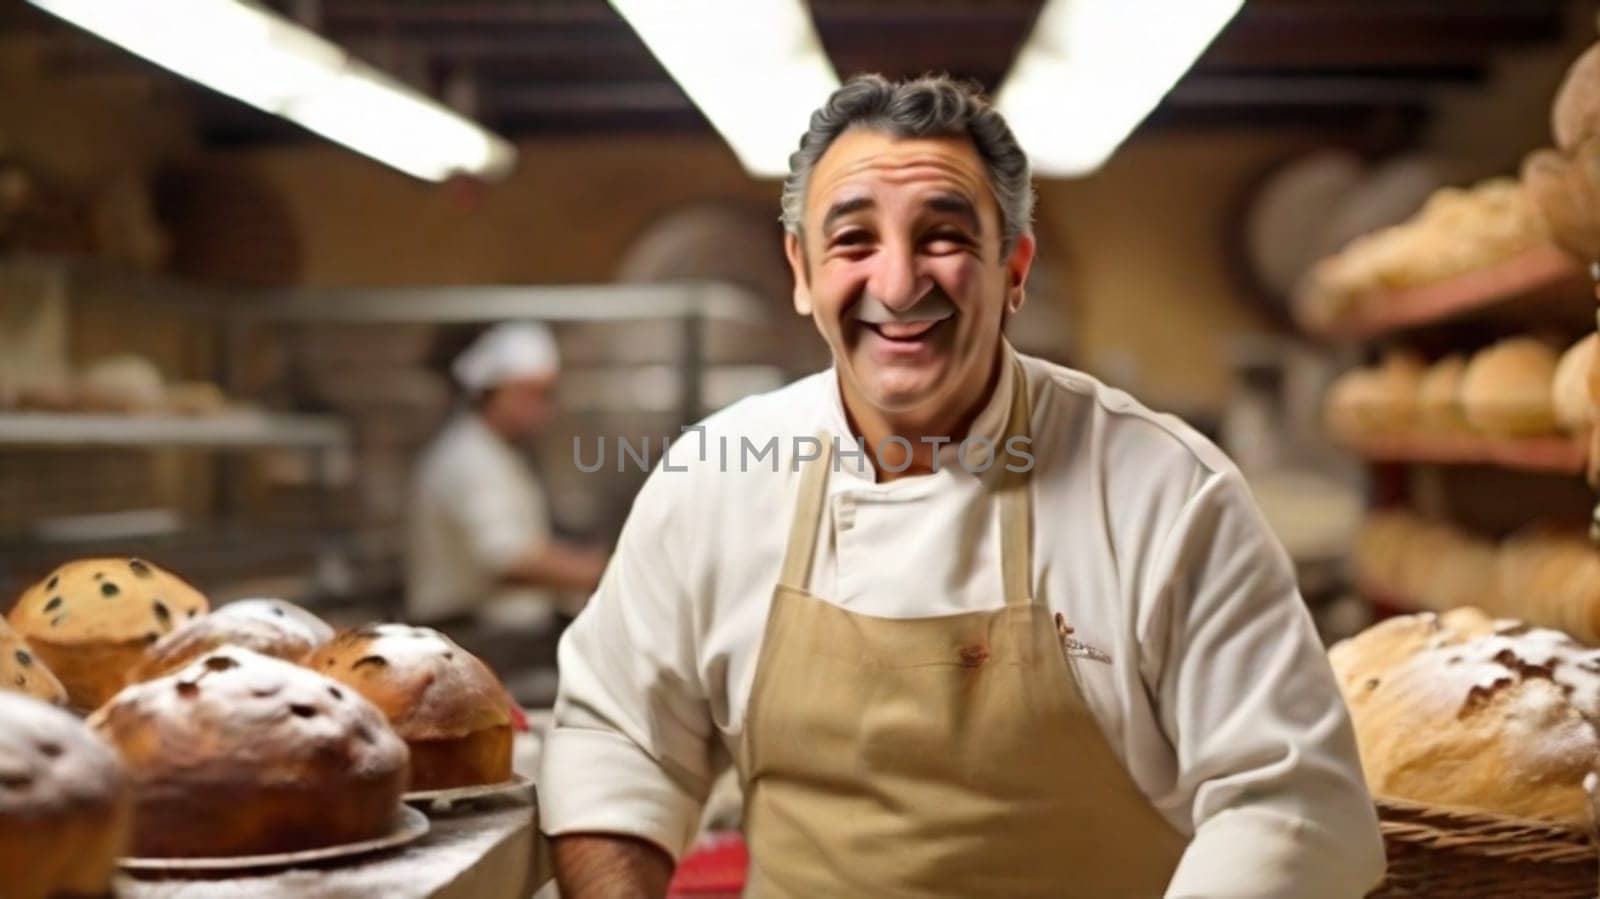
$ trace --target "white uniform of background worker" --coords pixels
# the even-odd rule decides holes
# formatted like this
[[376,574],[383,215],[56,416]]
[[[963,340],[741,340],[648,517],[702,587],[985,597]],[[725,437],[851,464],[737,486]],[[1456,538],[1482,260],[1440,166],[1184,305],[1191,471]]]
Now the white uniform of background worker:
[[485,332],[455,360],[451,371],[465,394],[465,405],[426,450],[417,469],[411,510],[406,605],[409,620],[451,626],[484,619],[506,623],[525,633],[545,632],[553,625],[557,609],[554,591],[590,591],[599,579],[605,557],[596,551],[574,548],[553,537],[545,493],[518,447],[550,420],[559,361],[555,339],[543,325],[519,322],[499,325]]
[[[816,897],[1356,899],[1380,880],[1384,853],[1345,707],[1281,546],[1267,530],[1236,467],[1195,431],[1080,373],[1012,352],[1002,325],[1021,305],[1034,248],[1028,163],[1004,122],[978,95],[943,78],[896,84],[872,76],[847,83],[813,116],[785,186],[785,220],[797,311],[812,317],[835,356],[832,369],[730,407],[678,443],[640,491],[599,591],[562,640],[556,724],[544,748],[539,804],[564,897],[661,896],[718,767],[731,758],[743,784],[752,896]],[[778,459],[741,452],[777,437]],[[1003,449],[1021,438],[1031,462]],[[842,452],[812,452],[813,435]]]

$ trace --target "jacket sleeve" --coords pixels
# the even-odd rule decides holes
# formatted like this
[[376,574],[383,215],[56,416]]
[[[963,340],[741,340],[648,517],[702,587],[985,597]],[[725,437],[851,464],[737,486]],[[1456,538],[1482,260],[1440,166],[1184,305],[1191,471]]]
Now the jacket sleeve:
[[553,727],[542,752],[540,782],[541,828],[547,835],[602,832],[648,839],[677,858],[692,840],[713,774],[713,728],[707,702],[696,672],[691,607],[678,566],[683,565],[682,530],[673,526],[677,475],[656,470],[639,493],[597,592],[563,637],[559,651],[561,679]]
[[1290,560],[1260,515],[1240,473],[1230,467],[1204,476],[1185,504],[1157,554],[1150,588],[1165,620],[1167,645],[1158,684],[1161,724],[1177,753],[1179,794],[1188,796],[1196,832],[1169,886],[1168,899],[1268,899],[1353,899],[1366,895],[1382,878],[1386,862],[1374,807],[1364,781],[1350,719],[1320,641],[1298,591]]

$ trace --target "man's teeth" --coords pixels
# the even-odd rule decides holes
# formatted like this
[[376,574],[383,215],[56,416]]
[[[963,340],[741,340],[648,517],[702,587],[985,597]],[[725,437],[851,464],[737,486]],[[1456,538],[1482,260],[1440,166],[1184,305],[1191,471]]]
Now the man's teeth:
[[884,337],[895,340],[908,340],[916,338],[929,331],[941,322],[930,320],[926,321],[895,323],[882,323],[872,326]]

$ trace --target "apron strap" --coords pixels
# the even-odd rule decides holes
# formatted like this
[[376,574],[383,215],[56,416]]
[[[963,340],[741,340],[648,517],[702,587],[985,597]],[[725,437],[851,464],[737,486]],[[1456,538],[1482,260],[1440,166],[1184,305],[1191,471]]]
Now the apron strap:
[[786,551],[779,577],[779,585],[803,591],[808,589],[828,474],[832,461],[832,438],[825,431],[816,435],[822,446],[820,458],[804,463],[796,508],[789,532]]
[[[1003,469],[998,499],[999,503],[1002,571],[1004,598],[1007,605],[1029,605],[1033,600],[1031,581],[1031,507],[1029,491],[1029,472],[1019,472]],[[1031,437],[1031,404],[1025,371],[1016,355],[1011,353],[1014,380],[1012,403],[1005,432],[1005,443],[1016,437]],[[1006,465],[1003,451],[1004,445],[996,451],[996,464]]]

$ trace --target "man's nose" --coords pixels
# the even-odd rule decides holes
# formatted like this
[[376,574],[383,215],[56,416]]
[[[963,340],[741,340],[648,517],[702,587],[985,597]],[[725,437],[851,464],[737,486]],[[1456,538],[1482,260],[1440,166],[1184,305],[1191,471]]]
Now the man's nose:
[[874,269],[867,286],[870,293],[892,311],[901,312],[914,307],[927,293],[934,283],[931,278],[919,272],[915,255],[908,246],[886,246],[877,256],[878,265]]

